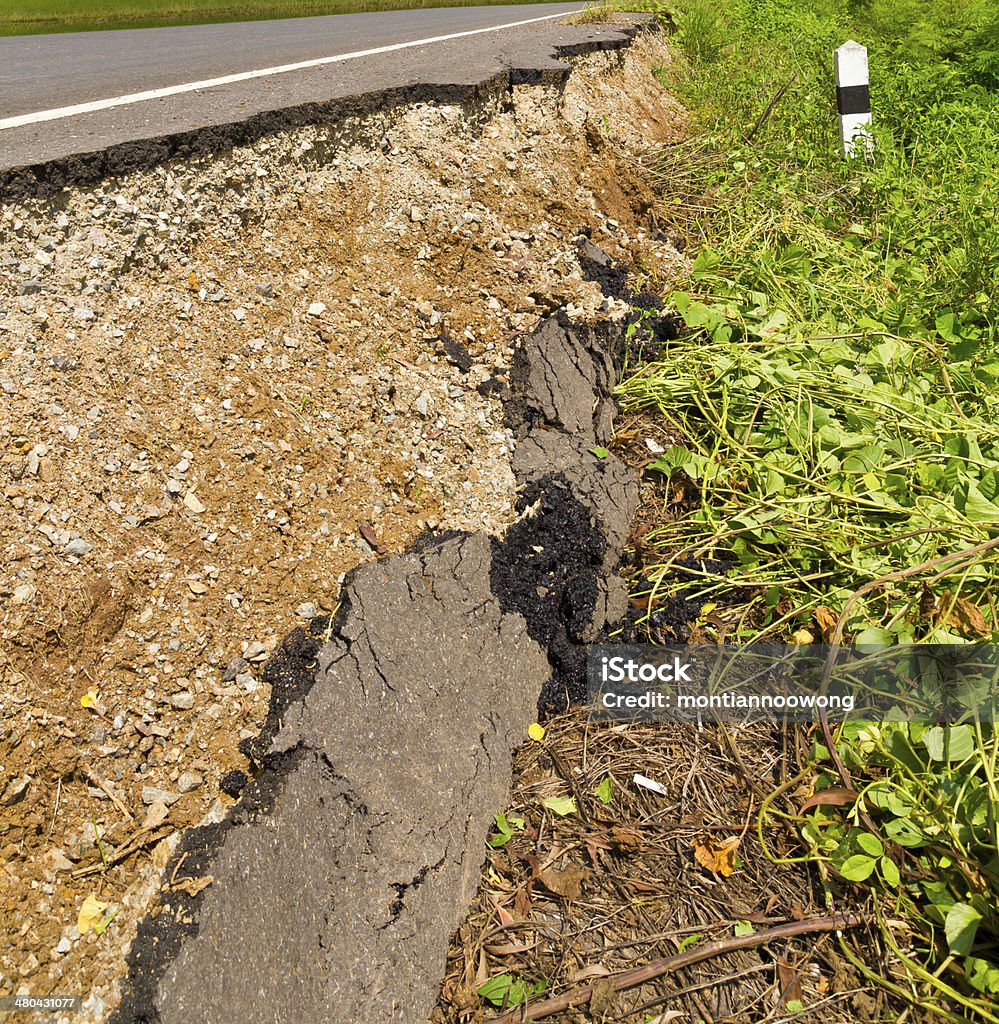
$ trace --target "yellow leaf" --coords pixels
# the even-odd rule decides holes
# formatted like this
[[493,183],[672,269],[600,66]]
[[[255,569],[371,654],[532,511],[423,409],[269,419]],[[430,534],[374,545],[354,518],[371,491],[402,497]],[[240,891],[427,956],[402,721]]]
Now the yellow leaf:
[[99,924],[110,904],[97,899],[95,895],[89,895],[84,901],[80,909],[77,926],[79,932],[82,936],[93,929]]
[[528,734],[530,738],[538,742],[542,741],[545,735],[545,731],[544,727],[537,723],[532,723],[528,729]]
[[814,635],[808,630],[803,628],[795,631],[792,635],[791,639],[794,644],[810,644],[814,642]]
[[86,708],[97,709],[97,690],[90,690],[80,698],[80,703],[82,707]]
[[715,873],[726,877],[731,875],[735,870],[737,853],[741,840],[741,836],[736,836],[720,841],[711,836],[704,836],[697,839],[693,842],[695,860],[703,867]]

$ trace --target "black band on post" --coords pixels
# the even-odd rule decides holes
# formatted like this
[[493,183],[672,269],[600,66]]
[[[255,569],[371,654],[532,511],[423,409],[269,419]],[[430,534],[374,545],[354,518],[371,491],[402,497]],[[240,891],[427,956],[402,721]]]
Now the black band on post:
[[839,114],[844,115],[866,113],[870,112],[870,103],[869,86],[865,84],[852,86],[838,87],[837,92],[837,105]]

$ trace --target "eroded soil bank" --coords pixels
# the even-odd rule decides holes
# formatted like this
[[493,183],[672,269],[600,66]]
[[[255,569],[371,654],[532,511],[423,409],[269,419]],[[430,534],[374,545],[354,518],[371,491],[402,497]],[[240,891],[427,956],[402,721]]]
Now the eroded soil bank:
[[[514,350],[556,309],[581,326],[623,317],[628,309],[584,277],[577,241],[581,227],[607,252],[666,282],[682,259],[648,219],[653,204],[636,166],[648,146],[675,138],[682,115],[648,70],[666,57],[653,37],[631,47],[577,58],[565,82],[502,89],[464,106],[407,105],[370,118],[296,129],[210,159],[168,165],[0,208],[0,539],[1,682],[0,992],[83,992],[89,1016],[99,1020],[116,1004],[127,951],[183,828],[224,812],[248,763],[238,745],[263,727],[270,687],[259,670],[282,636],[299,623],[337,610],[344,574],[378,554],[402,551],[427,529],[496,532],[517,519],[513,432],[503,414]],[[78,914],[89,895],[119,909],[107,930],[79,935]]]

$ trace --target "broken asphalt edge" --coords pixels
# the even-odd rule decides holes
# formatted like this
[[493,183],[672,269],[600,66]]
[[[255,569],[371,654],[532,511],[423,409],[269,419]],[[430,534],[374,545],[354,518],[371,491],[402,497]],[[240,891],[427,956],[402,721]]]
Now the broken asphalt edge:
[[584,696],[586,646],[626,613],[626,591],[617,571],[638,499],[638,478],[611,454],[601,458],[590,450],[609,443],[624,336],[623,323],[578,325],[559,314],[544,321],[515,353],[505,410],[518,441],[512,464],[519,485],[518,518],[499,539],[480,533],[423,536],[409,552],[362,565],[347,578],[337,614],[287,636],[263,671],[273,693],[262,734],[243,747],[259,768],[223,819],[186,831],[163,874],[159,904],[141,921],[113,1024],[151,1024],[344,1020],[355,1024],[427,1018],[438,996],[448,945],[477,889],[488,827],[509,792],[511,754],[538,713],[556,711]]
[[471,83],[416,83],[257,113],[240,120],[115,144],[90,153],[75,154],[23,167],[0,168],[0,202],[49,198],[66,188],[95,185],[105,179],[158,166],[174,159],[193,160],[212,157],[234,147],[251,145],[267,135],[316,124],[327,124],[389,112],[397,107],[421,103],[462,106],[471,110],[519,85],[561,85],[568,79],[572,68],[562,60],[599,51],[627,48],[641,29],[655,29],[656,23],[649,15],[633,15],[629,24],[585,25],[591,39],[553,44],[548,56],[523,61]]

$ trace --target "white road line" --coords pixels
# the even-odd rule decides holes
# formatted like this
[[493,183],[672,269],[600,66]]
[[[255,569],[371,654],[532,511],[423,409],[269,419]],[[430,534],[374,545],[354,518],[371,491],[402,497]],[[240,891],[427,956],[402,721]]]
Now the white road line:
[[0,120],[0,130],[22,127],[27,125],[79,115],[143,101],[162,98],[187,92],[213,88],[254,79],[403,50],[531,24],[566,16],[574,12],[567,11],[500,25],[448,34],[337,55],[239,73],[211,79],[181,84],[12,117]]

